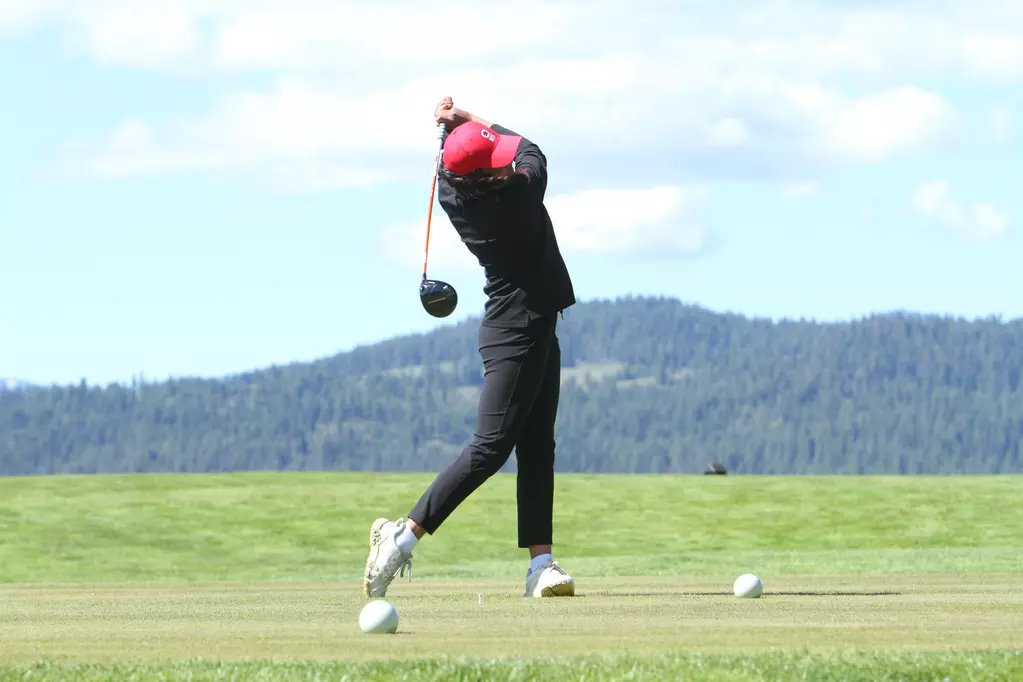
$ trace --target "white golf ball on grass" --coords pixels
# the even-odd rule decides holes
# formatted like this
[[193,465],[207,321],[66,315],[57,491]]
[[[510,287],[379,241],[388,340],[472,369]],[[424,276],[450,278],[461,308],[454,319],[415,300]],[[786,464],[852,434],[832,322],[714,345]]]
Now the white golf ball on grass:
[[367,603],[363,608],[359,617],[359,624],[362,631],[368,634],[392,634],[396,632],[399,622],[399,616],[395,606],[384,600],[375,600]]
[[757,598],[761,596],[763,592],[763,583],[756,575],[748,573],[740,576],[735,581],[733,585],[733,592],[736,597],[743,598]]

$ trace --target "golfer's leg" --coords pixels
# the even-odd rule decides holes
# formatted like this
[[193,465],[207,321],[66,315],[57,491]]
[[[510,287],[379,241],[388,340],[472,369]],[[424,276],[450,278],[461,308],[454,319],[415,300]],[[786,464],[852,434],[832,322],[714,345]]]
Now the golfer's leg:
[[549,338],[522,331],[485,328],[480,333],[480,351],[484,361],[484,383],[478,407],[476,433],[459,457],[438,476],[409,514],[409,518],[425,532],[433,534],[461,502],[501,468],[509,457],[543,380],[549,346]]
[[552,329],[545,373],[534,405],[518,439],[516,454],[518,467],[517,482],[518,540],[520,548],[529,548],[532,557],[550,553],[553,540],[552,524],[554,491],[555,428],[560,394],[560,375],[561,355],[559,343],[554,329]]

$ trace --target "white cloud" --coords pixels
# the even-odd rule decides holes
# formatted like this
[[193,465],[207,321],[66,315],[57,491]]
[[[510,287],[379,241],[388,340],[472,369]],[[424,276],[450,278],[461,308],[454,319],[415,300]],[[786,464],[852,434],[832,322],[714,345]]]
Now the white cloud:
[[[1023,29],[1023,11],[1018,4],[995,0],[938,4],[913,0],[885,3],[822,2],[808,5],[785,1],[737,0],[727,10],[701,11],[692,4],[662,3],[640,9],[607,0],[591,2],[552,2],[521,0],[516,9],[531,20],[529,32],[503,20],[484,6],[467,11],[459,4],[432,6],[411,2],[374,3],[363,0],[202,0],[177,0],[163,10],[149,0],[5,0],[0,6],[0,25],[22,29],[47,22],[58,25],[75,38],[72,43],[92,56],[123,65],[179,69],[182,53],[165,49],[160,63],[153,61],[153,43],[187,44],[190,59],[225,72],[303,70],[357,73],[389,67],[422,73],[464,62],[466,54],[487,67],[503,61],[510,52],[558,56],[643,51],[688,59],[672,65],[710,75],[735,66],[812,80],[833,75],[899,78],[907,74],[961,74],[998,80],[1023,78]],[[160,28],[163,21],[170,21],[171,31]],[[200,37],[181,42],[183,35]]]
[[360,71],[372,63],[374,71],[387,66],[424,72],[463,60],[468,53],[476,60],[536,46],[550,45],[560,32],[571,30],[571,22],[582,6],[549,3],[533,0],[520,0],[515,10],[530,18],[530,30],[522,31],[503,24],[493,11],[482,7],[469,11],[457,4],[424,6],[410,3],[339,2],[335,0],[296,0],[284,5],[266,0],[262,2],[251,2],[242,10],[226,14],[212,42],[212,59],[216,66],[229,70],[267,70],[296,69]]
[[990,203],[975,203],[967,207],[952,196],[948,182],[944,180],[936,180],[921,183],[912,195],[912,204],[917,212],[938,222],[966,241],[975,242],[985,241],[1000,237],[1007,233],[1010,223],[1008,215]]
[[132,3],[100,4],[86,15],[89,20],[83,23],[75,39],[101,63],[119,64],[124,55],[131,55],[132,65],[139,67],[160,67],[165,64],[190,59],[200,48],[201,38],[195,16],[187,5],[164,4],[147,2],[143,4]]
[[822,105],[825,109],[818,121],[827,128],[822,135],[823,148],[838,157],[852,162],[869,163],[883,161],[899,153],[920,151],[941,138],[951,127],[954,115],[951,106],[937,95],[915,87],[904,87],[853,101],[823,100]]
[[[428,267],[428,274],[439,272],[473,272],[481,270],[479,264],[461,241],[453,226],[440,209],[435,206],[431,228]],[[389,226],[381,232],[381,246],[386,256],[394,262],[413,268],[422,269],[425,255],[426,223],[425,214],[422,221]]]
[[785,184],[781,189],[783,196],[791,198],[800,198],[814,195],[818,193],[819,189],[819,182],[813,181],[805,181],[801,182],[794,182]]
[[705,186],[682,187],[673,185],[639,189],[591,189],[553,197],[547,201],[548,210],[559,236],[559,245],[567,251],[583,253],[658,253],[674,255],[696,253],[706,245],[708,229],[700,216],[701,207],[710,199],[710,190]]
[[274,0],[179,0],[163,5],[147,0],[3,0],[0,4],[0,26],[16,31],[51,23],[62,27],[71,45],[103,63],[136,68],[158,68],[179,72],[183,63],[224,72],[302,70],[358,73],[388,65],[424,73],[448,63],[461,61],[468,52],[478,58],[550,43],[584,8],[581,4],[569,5],[532,0],[517,2],[518,10],[531,17],[532,31],[505,30],[489,10],[467,12],[458,5],[429,7],[408,1],[375,4],[364,0],[290,0],[286,5]]
[[1007,105],[996,105],[991,110],[989,117],[991,131],[995,138],[1000,141],[1005,141],[1010,137],[1013,114],[1013,109]]
[[17,32],[32,28],[46,20],[56,19],[66,8],[66,0],[1,0],[0,5],[0,36],[5,32]]
[[[516,9],[530,19],[530,31],[522,31],[483,6],[467,12],[460,4],[429,6],[409,0],[388,3],[348,0],[193,0],[177,0],[163,10],[149,0],[5,0],[0,5],[0,24],[22,29],[47,22],[58,25],[74,36],[95,38],[74,43],[82,50],[128,65],[152,66],[150,42],[166,40],[159,22],[170,19],[175,34],[201,34],[201,42],[189,42],[191,54],[209,66],[229,71],[241,70],[270,71],[307,69],[354,73],[384,64],[423,72],[466,60],[501,60],[512,50],[550,55],[589,54],[610,49],[647,51],[703,59],[675,64],[682,68],[710,73],[738,65],[817,80],[826,75],[900,75],[894,72],[938,74],[953,71],[997,79],[1023,77],[1023,30],[1023,10],[1017,4],[994,0],[954,3],[921,2],[796,4],[787,1],[737,0],[727,10],[701,11],[692,4],[662,3],[640,9],[607,0],[591,2],[552,2],[521,0]],[[177,69],[179,56],[168,51],[160,66]],[[128,24],[135,27],[135,37],[126,40]]]
[[[428,173],[436,145],[436,130],[431,121],[401,108],[402,93],[380,93],[362,101],[293,82],[284,82],[268,93],[231,93],[223,96],[217,108],[204,118],[177,123],[156,133],[152,125],[132,119],[126,122],[96,143],[77,143],[73,149],[74,165],[106,177],[114,177],[196,170],[249,174],[256,173],[276,187],[308,190],[366,186],[376,182],[398,179],[418,179]],[[366,115],[372,110],[381,110],[382,115]]]
[[[223,88],[208,109],[167,111],[168,120],[144,120],[146,134],[125,145],[121,137],[137,123],[117,121],[106,137],[73,147],[75,166],[110,175],[199,171],[237,175],[306,191],[420,177],[432,159],[433,131],[429,116],[436,99],[449,93],[461,105],[533,137],[548,152],[557,192],[616,184],[626,163],[630,182],[645,185],[745,179],[770,181],[822,175],[834,168],[877,163],[932,149],[954,138],[958,116],[940,93],[913,84],[940,77],[999,83],[1023,78],[1023,60],[1013,60],[1023,35],[1023,10],[1017,4],[986,0],[961,5],[918,2],[796,5],[786,1],[741,0],[713,13],[686,3],[659,3],[642,11],[610,0],[518,3],[515,11],[530,18],[530,31],[500,20],[484,7],[315,0],[180,0],[160,10],[147,0],[7,0],[0,8],[0,25],[24,29],[49,22],[60,29],[70,45],[104,64],[220,79]],[[259,79],[235,80],[250,73]]]
[[[669,66],[646,67],[636,58],[612,57],[596,60],[538,60],[503,69],[454,72],[355,97],[298,80],[282,80],[271,91],[226,93],[209,114],[151,133],[147,142],[125,150],[106,139],[84,153],[93,167],[115,167],[138,172],[199,169],[244,170],[298,166],[314,176],[340,172],[343,177],[402,180],[419,177],[432,156],[436,138],[430,112],[440,93],[466,94],[455,103],[510,126],[540,143],[559,169],[555,182],[564,182],[563,190],[611,182],[625,163],[637,182],[682,181],[682,173],[699,172],[712,179],[757,172],[763,177],[845,165],[882,162],[898,154],[922,150],[942,139],[955,120],[949,106],[937,96],[911,87],[856,99],[818,86],[794,86],[774,81],[748,82],[744,76],[725,77],[709,90],[671,74]],[[700,100],[701,108],[655,102],[657,82],[682,90],[679,100]],[[631,111],[643,111],[641,122],[630,121]],[[723,114],[740,110],[745,118]],[[686,167],[671,161],[687,157]]]
[[740,145],[750,140],[750,131],[742,120],[734,116],[711,122],[707,126],[708,142],[713,146],[727,146]]
[[980,73],[995,81],[1010,83],[1018,81],[1023,75],[1023,34],[1006,34],[992,31],[981,33],[973,33],[961,39],[960,48],[967,67],[974,72]]
[[[638,189],[593,189],[549,197],[546,204],[557,234],[560,248],[564,254],[576,253],[580,254],[689,255],[697,253],[706,245],[709,229],[699,213],[710,197],[710,190],[702,186],[683,187],[664,186]],[[479,271],[479,263],[462,243],[447,218],[435,208],[430,241],[429,270],[460,271]],[[389,227],[382,232],[382,247],[392,260],[410,266],[423,264],[426,228],[425,217],[421,223],[408,223]]]

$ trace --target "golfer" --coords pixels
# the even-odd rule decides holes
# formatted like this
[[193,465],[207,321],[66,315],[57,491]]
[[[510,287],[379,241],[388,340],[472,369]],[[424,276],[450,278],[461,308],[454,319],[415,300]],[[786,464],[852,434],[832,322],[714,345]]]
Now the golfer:
[[574,580],[552,558],[555,443],[555,424],[559,403],[561,353],[556,331],[558,314],[576,302],[573,285],[564,262],[544,202],[548,176],[545,156],[536,144],[506,128],[454,107],[451,98],[444,98],[435,108],[435,121],[448,127],[438,179],[438,200],[466,246],[484,268],[486,302],[478,339],[484,371],[475,435],[456,460],[440,473],[404,520],[377,519],[372,526],[364,582],[366,596],[381,599],[395,576],[411,568],[412,552],[425,534],[434,534],[458,506],[506,463],[514,448],[517,460],[517,497],[518,547],[529,549],[531,561],[526,577],[524,597],[574,596]]

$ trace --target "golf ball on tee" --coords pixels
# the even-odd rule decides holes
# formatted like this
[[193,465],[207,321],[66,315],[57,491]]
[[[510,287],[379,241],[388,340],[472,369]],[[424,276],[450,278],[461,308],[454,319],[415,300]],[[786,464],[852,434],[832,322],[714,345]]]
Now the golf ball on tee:
[[359,617],[360,628],[364,633],[375,634],[385,633],[390,634],[396,632],[399,621],[399,616],[394,606],[385,600],[374,600],[366,604],[362,610]]
[[763,593],[763,583],[755,574],[744,574],[735,580],[733,587],[733,591],[736,597],[745,598],[758,598]]

